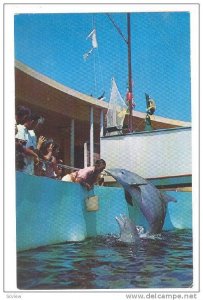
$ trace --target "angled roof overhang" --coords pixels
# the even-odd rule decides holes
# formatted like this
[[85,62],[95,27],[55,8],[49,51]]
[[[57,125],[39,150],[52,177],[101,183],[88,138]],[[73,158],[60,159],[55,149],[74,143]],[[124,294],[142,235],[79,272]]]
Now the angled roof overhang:
[[[108,107],[108,103],[97,99],[74,90],[57,82],[54,80],[36,71],[24,64],[16,60],[15,63],[15,84],[16,98],[17,102],[22,102],[42,110],[55,114],[60,115],[62,119],[68,118],[82,121],[85,122],[90,120],[90,107],[94,107],[94,122],[99,125],[100,121],[100,114],[101,110],[107,111]],[[186,127],[191,126],[191,122],[186,122],[165,118],[156,115],[151,118],[153,129],[168,128],[182,126]],[[144,130],[146,114],[138,111],[133,111],[133,129],[136,131]]]

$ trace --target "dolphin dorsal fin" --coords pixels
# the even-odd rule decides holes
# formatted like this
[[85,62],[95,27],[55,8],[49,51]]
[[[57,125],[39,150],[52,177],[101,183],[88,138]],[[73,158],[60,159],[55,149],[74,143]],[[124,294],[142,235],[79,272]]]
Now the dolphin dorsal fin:
[[161,193],[162,198],[163,198],[166,203],[171,202],[177,202],[177,200],[173,197],[165,193]]

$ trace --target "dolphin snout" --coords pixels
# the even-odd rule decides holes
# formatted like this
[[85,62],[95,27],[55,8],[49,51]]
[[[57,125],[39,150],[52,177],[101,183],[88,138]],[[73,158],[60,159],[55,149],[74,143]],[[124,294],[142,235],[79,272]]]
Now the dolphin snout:
[[121,214],[120,217],[116,216],[115,218],[118,223],[120,227],[123,227],[125,222],[124,218]]

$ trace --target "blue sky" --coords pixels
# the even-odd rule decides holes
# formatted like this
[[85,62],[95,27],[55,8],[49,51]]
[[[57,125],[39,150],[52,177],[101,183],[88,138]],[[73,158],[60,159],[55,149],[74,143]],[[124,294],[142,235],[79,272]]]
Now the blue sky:
[[[100,96],[105,90],[106,101],[110,98],[111,77],[115,77],[121,95],[125,97],[128,77],[127,62],[127,46],[106,15],[101,13],[95,14],[79,13],[81,14],[20,14],[15,16],[15,58],[41,73],[69,87],[89,95]],[[145,92],[155,99],[157,107],[156,114],[160,116],[187,121],[191,121],[190,61],[190,15],[186,12],[172,12],[156,13],[151,12],[147,13],[131,13],[132,48],[132,67],[134,100],[136,104],[135,110],[145,112]],[[82,55],[91,48],[91,40],[86,38],[93,28],[93,21],[96,25],[98,48],[93,51],[85,63]],[[126,37],[127,35],[126,13],[114,13],[111,15]]]

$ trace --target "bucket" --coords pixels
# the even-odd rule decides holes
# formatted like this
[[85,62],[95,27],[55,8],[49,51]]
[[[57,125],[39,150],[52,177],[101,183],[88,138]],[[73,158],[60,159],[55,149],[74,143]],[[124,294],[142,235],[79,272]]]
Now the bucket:
[[89,211],[97,211],[99,208],[99,201],[98,196],[90,196],[85,199],[86,206],[86,210]]

